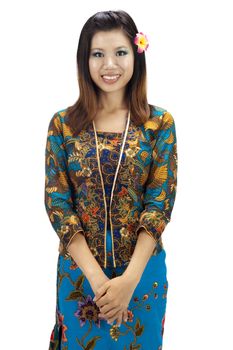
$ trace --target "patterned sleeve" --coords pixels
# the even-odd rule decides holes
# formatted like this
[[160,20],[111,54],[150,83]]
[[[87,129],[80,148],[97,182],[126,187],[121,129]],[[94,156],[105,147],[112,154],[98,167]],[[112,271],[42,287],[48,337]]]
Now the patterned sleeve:
[[84,233],[79,218],[73,207],[71,185],[67,169],[67,159],[62,132],[62,125],[58,113],[55,113],[50,121],[48,129],[45,153],[45,188],[44,201],[46,210],[50,221],[59,238],[62,247],[61,251],[65,252],[72,239],[78,231]]
[[145,229],[147,233],[157,241],[163,232],[168,222],[170,221],[176,195],[177,179],[177,152],[176,133],[175,122],[172,116],[169,112],[165,111],[163,115],[159,118],[162,118],[161,128],[156,132],[155,143],[153,147],[153,153],[149,176],[147,180],[144,196],[144,209],[141,214],[139,224],[136,230],[138,236],[140,229]]

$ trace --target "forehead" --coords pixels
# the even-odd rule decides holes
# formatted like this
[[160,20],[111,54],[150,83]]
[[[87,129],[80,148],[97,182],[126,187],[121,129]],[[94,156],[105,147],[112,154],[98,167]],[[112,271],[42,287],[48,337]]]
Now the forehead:
[[119,29],[114,29],[116,30],[104,31],[99,31],[93,35],[91,42],[91,48],[103,48],[110,47],[114,48],[122,46],[126,46],[128,47],[130,46],[130,42],[128,38],[124,33],[123,31]]

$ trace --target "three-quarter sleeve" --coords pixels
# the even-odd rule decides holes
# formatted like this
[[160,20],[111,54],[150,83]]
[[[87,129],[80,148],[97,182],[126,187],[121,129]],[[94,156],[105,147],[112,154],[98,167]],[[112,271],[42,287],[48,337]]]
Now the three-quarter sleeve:
[[138,236],[140,229],[145,229],[147,233],[157,241],[163,232],[166,226],[171,219],[171,215],[176,197],[177,177],[177,146],[175,122],[173,117],[169,112],[165,111],[165,113],[161,116],[162,120],[161,127],[156,132],[151,166],[145,188],[144,197],[144,209],[141,213],[140,217],[139,224],[136,230]]
[[44,203],[48,216],[53,228],[59,237],[62,248],[61,251],[65,252],[72,239],[78,231],[84,233],[80,220],[74,209],[72,197],[72,189],[67,167],[67,156],[64,144],[64,140],[62,130],[62,125],[59,114],[55,113],[51,119],[49,124],[46,143],[45,154],[45,182]]

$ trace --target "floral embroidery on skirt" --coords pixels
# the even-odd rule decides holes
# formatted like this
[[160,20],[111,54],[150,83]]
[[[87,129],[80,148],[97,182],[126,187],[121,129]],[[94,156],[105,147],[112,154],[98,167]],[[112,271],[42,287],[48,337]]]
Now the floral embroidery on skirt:
[[[140,281],[135,290],[128,307],[128,320],[122,323],[120,327],[116,327],[116,321],[111,325],[107,324],[106,320],[98,318],[99,309],[93,300],[94,294],[88,281],[84,274],[71,257],[58,256],[57,271],[57,288],[56,321],[50,337],[49,350],[73,350],[77,349],[96,350],[112,350],[116,349],[123,350],[139,349],[146,350],[161,350],[164,330],[165,316],[167,297],[168,283],[166,273],[166,253],[164,249],[157,255],[151,256],[143,273]],[[113,278],[122,274],[126,266],[102,268],[104,272],[109,278]]]

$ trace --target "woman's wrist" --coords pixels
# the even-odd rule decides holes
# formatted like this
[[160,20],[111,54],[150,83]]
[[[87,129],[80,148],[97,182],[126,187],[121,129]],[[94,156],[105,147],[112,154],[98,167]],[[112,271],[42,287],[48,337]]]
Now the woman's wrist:
[[150,258],[154,248],[155,244],[155,240],[151,237],[148,234],[145,230],[140,230],[135,248],[129,263],[126,269],[123,274],[125,278],[129,280],[133,283],[138,284],[140,280],[148,261]]
[[123,272],[122,276],[126,281],[135,285],[135,286],[140,282],[141,276],[139,273],[135,273],[133,274],[128,270],[127,269]]
[[86,274],[86,276],[88,280],[90,283],[94,283],[99,280],[105,277],[105,275],[101,268],[96,267],[98,268],[95,269],[94,267],[91,271],[87,271]]
[[69,245],[68,250],[73,259],[84,274],[87,278],[90,281],[94,280],[103,276],[103,272],[101,267],[94,256],[90,250],[89,246],[88,246],[85,238],[86,237],[81,234],[77,234]]

